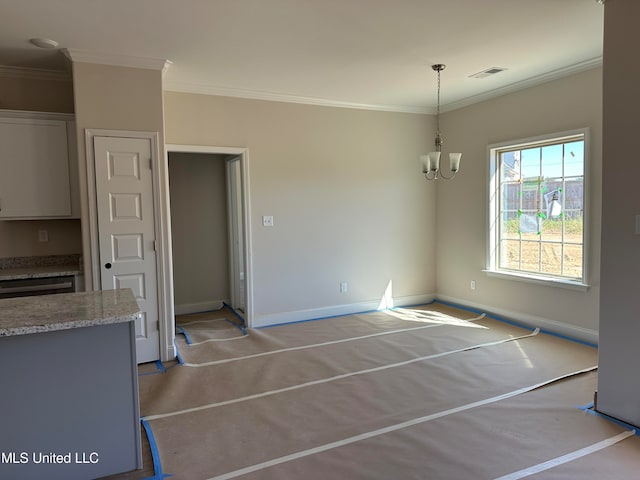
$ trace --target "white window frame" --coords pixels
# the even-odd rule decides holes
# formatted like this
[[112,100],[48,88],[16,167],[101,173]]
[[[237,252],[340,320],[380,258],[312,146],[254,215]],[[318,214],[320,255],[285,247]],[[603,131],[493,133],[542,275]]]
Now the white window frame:
[[[589,257],[590,193],[589,189],[590,181],[590,137],[588,128],[573,130],[516,140],[512,140],[494,144],[488,145],[488,198],[487,245],[487,259],[485,273],[490,276],[500,278],[584,291],[588,290],[588,261]],[[500,151],[513,148],[526,148],[545,143],[567,140],[582,134],[584,142],[583,220],[582,280],[576,280],[557,276],[521,271],[500,269],[499,264],[499,250],[498,246],[499,234],[499,191],[500,185],[499,178],[496,174],[498,170],[498,155]]]

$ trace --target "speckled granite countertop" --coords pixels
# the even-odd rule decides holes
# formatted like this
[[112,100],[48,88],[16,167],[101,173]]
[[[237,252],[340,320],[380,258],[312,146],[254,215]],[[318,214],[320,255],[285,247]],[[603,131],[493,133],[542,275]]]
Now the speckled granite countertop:
[[48,256],[18,257],[8,257],[0,258],[0,281],[9,280],[63,276],[74,276],[83,273],[80,264],[81,262],[80,255],[50,255]]
[[125,322],[136,320],[141,312],[131,289],[111,290],[62,294],[0,299],[0,337],[19,335]]
[[20,268],[0,269],[0,281],[9,280],[13,280],[35,278],[40,278],[64,276],[74,276],[82,273],[78,265],[57,265],[55,266],[39,266]]

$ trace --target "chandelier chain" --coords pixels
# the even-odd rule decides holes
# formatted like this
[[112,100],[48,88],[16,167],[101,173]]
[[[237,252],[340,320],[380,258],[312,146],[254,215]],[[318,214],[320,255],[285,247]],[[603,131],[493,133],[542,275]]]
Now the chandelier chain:
[[437,71],[437,103],[436,124],[436,131],[438,135],[440,132],[440,88],[441,82],[440,80],[441,72],[439,68]]

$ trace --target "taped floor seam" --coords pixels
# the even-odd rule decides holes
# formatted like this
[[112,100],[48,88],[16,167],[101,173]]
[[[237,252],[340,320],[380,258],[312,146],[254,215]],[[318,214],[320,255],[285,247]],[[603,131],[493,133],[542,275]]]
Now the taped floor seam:
[[[217,360],[201,363],[186,363],[183,365],[190,367],[203,367],[239,361],[247,359],[256,358],[292,351],[308,349],[360,340],[382,336],[396,334],[437,327],[444,326],[442,323],[437,325],[425,325],[423,326],[382,332],[344,339],[335,340],[313,344],[290,347],[238,357]],[[485,313],[479,316],[464,322],[474,322],[485,318]]]
[[145,420],[152,420],[190,413],[215,408],[222,406],[253,400],[312,386],[323,384],[347,378],[354,376],[367,374],[429,360],[481,348],[500,345],[506,343],[536,336],[540,332],[538,328],[535,331],[527,335],[473,345],[462,348],[425,356],[415,358],[405,361],[342,374],[322,379],[316,380],[282,388],[237,398],[177,411],[154,415],[145,416]]
[[430,421],[482,406],[490,404],[532,391],[568,378],[595,370],[596,366],[580,370],[527,387],[486,399],[439,412],[414,419],[394,425],[350,437],[337,441],[277,458],[210,478],[207,480],[226,480],[301,458],[337,448],[347,445]]

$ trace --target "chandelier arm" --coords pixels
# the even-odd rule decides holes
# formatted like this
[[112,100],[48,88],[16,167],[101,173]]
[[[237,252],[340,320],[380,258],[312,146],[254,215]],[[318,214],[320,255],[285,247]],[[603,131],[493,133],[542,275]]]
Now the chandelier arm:
[[446,179],[444,180],[449,180],[454,178],[457,172],[458,171],[453,171],[451,176],[448,177],[444,175],[442,171],[440,171],[439,174],[439,178]]

